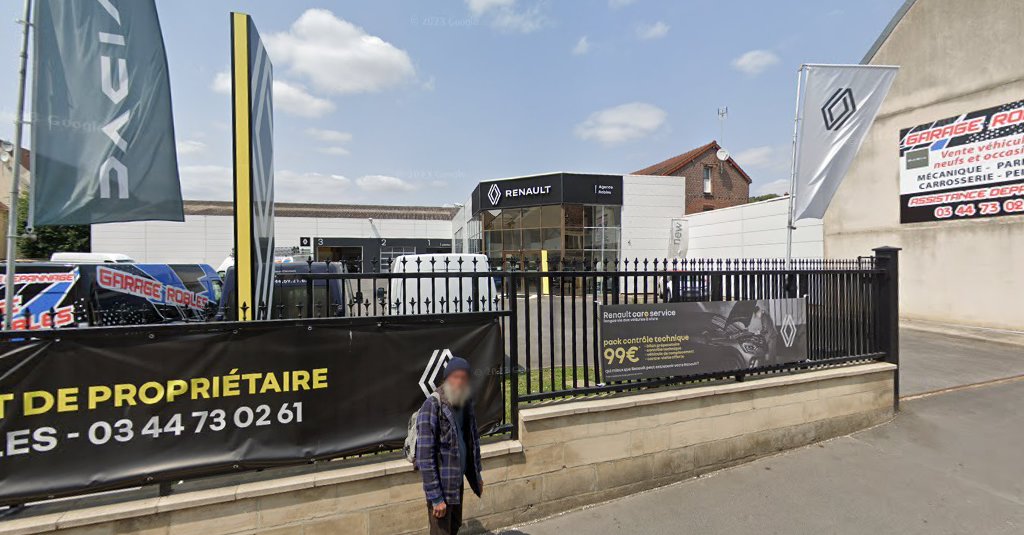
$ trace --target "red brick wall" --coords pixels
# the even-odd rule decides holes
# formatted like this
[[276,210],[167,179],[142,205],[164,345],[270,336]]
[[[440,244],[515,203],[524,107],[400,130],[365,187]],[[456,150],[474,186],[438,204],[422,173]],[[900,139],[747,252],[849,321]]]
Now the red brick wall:
[[[685,214],[698,213],[709,209],[715,209],[729,207],[747,203],[749,196],[749,185],[745,178],[730,164],[721,162],[717,158],[715,152],[709,150],[703,155],[682,168],[675,176],[681,176],[686,177],[686,191]],[[712,171],[712,195],[704,195],[703,178],[703,170],[704,166],[710,166]]]

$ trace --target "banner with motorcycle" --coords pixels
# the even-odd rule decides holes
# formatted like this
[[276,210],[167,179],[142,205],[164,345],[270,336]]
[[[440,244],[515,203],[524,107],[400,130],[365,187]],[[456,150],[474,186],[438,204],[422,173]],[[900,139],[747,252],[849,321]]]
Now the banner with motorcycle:
[[481,314],[440,323],[426,319],[381,325],[377,321],[317,322],[257,322],[240,326],[167,326],[144,330],[107,328],[61,331],[61,336],[31,341],[9,335],[0,347],[0,505],[218,473],[297,463],[402,447],[409,419],[439,381],[451,356],[464,356],[472,365],[478,423],[484,433],[494,429],[504,417],[500,377],[504,354],[497,315]]
[[601,306],[600,331],[602,377],[605,382],[670,377],[681,377],[739,371],[804,361],[808,358],[807,339],[807,306],[804,298],[613,305]]

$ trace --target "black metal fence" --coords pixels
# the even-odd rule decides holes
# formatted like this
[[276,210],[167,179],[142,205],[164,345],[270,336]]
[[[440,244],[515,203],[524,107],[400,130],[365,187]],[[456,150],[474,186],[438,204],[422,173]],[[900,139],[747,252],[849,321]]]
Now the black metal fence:
[[[309,269],[307,273],[280,275],[280,286],[288,290],[272,315],[283,330],[378,320],[378,324],[428,321],[442,323],[456,315],[490,313],[501,323],[504,343],[502,403],[504,410],[496,432],[517,434],[519,405],[572,397],[600,395],[720,379],[742,380],[749,376],[878,359],[898,364],[898,249],[880,247],[873,256],[844,260],[800,259],[789,263],[776,259],[708,259],[682,260],[623,259],[595,265],[558,263],[547,270],[510,263],[493,267],[480,260],[424,260],[392,266],[391,272],[349,273]],[[711,374],[664,377],[627,381],[607,381],[602,376],[600,344],[600,312],[603,305],[646,303],[758,300],[801,297],[807,302],[807,361],[790,364],[748,367]],[[147,333],[151,336],[164,330],[206,332],[245,324],[219,323],[124,327],[96,331]],[[62,330],[41,333],[6,332],[0,335],[20,343],[29,338],[61,338]],[[160,491],[170,489],[164,481]],[[898,403],[898,376],[895,397]]]
[[[871,360],[898,361],[897,290],[897,249],[881,248],[872,256],[849,259],[796,259],[788,263],[781,259],[701,259],[679,260],[629,258],[592,264],[558,262],[545,271],[511,260],[495,267],[479,260],[400,260],[390,272],[290,274],[286,277],[306,285],[304,313],[309,316],[391,316],[492,311],[507,312],[504,325],[512,413],[522,403],[731,377],[741,380],[750,375]],[[808,361],[796,364],[747,368],[707,375],[680,376],[620,382],[606,382],[601,375],[599,318],[601,306],[612,304],[750,300],[805,297],[807,302]],[[339,281],[320,292],[315,291],[315,281]]]

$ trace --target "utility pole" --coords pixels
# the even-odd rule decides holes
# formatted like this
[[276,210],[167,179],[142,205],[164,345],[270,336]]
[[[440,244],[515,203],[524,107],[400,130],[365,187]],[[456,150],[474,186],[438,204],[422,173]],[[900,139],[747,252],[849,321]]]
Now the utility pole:
[[3,317],[3,330],[11,330],[12,324],[15,296],[15,281],[17,246],[19,186],[21,171],[21,151],[23,136],[26,78],[27,80],[27,64],[32,3],[31,0],[24,0],[23,19],[17,22],[22,25],[22,42],[19,60],[17,106],[16,110],[13,161],[13,177],[9,202],[5,288],[5,305]]

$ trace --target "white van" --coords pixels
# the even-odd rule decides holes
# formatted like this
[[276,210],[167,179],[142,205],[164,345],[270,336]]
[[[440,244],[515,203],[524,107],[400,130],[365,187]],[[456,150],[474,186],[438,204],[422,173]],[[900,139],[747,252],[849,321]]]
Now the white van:
[[390,272],[394,274],[425,274],[421,276],[391,278],[389,293],[386,298],[393,314],[404,315],[436,314],[462,312],[490,311],[499,309],[500,297],[492,276],[458,277],[431,277],[430,273],[490,273],[491,269],[486,254],[419,254],[398,256],[392,260]]
[[59,263],[93,264],[110,263],[136,263],[136,260],[124,254],[112,253],[72,252],[58,252],[51,255],[50,262]]

